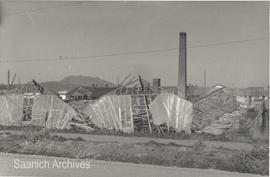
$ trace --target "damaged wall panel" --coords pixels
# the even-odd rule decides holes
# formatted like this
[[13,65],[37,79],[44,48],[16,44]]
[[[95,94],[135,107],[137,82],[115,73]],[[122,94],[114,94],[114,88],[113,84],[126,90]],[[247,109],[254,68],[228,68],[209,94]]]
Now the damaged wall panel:
[[189,134],[191,133],[190,126],[191,128],[192,118],[192,114],[193,108],[192,103],[176,95],[170,94],[162,94],[157,96],[155,100],[149,105],[152,115],[153,123],[156,125],[160,125],[164,123],[169,127],[173,127],[177,132],[185,131],[184,132]]
[[92,122],[98,127],[102,129],[110,129],[118,131],[122,131],[128,133],[134,132],[133,131],[133,120],[131,108],[131,96],[129,95],[108,95],[110,96],[105,96],[103,97],[98,101],[92,104],[89,104],[84,111],[85,113],[89,115]]
[[17,126],[21,125],[21,118],[23,110],[23,95],[8,95],[4,96],[0,96],[0,110],[1,108],[0,117],[0,124],[2,125],[9,126],[13,125]]
[[[93,104],[89,104],[84,111],[90,118],[93,123],[98,127],[102,129],[108,129],[130,133],[134,131],[135,124],[138,126],[144,126],[141,122],[139,125],[136,121],[141,118],[147,124],[147,120],[144,115],[140,114],[147,114],[143,111],[147,111],[144,104],[142,107],[140,107],[131,103],[131,100],[134,95],[108,95],[103,97],[99,100]],[[184,131],[189,134],[192,120],[192,103],[185,100],[176,95],[170,94],[164,94],[162,95],[157,95],[154,99],[149,105],[150,111],[151,124],[158,125],[165,123],[170,127],[172,127],[178,132]],[[140,113],[138,109],[142,109]],[[140,127],[137,127],[137,131]]]
[[[57,96],[51,95],[6,95],[4,96],[0,96],[0,105],[1,111],[0,116],[0,124],[2,125],[9,126],[13,125],[17,126],[24,125],[33,125],[38,126],[55,129],[70,129],[70,122],[72,118],[76,116],[76,111],[67,104],[60,100]],[[27,109],[29,111],[23,111]]]

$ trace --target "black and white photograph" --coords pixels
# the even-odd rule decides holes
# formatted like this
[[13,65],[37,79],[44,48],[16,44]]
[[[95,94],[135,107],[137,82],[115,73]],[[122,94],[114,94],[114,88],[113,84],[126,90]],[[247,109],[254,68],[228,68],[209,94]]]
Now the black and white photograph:
[[0,0],[0,177],[14,176],[19,177],[161,177],[264,177],[269,176],[269,9],[269,1],[128,1],[24,0]]

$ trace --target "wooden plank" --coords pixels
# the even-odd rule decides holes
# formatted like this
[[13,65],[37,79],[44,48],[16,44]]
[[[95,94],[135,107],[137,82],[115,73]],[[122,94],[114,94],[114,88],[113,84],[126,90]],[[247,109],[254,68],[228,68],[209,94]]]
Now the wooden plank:
[[152,130],[150,121],[148,109],[147,105],[149,105],[147,103],[146,96],[144,96],[145,107],[146,111],[148,124],[150,133],[152,133]]

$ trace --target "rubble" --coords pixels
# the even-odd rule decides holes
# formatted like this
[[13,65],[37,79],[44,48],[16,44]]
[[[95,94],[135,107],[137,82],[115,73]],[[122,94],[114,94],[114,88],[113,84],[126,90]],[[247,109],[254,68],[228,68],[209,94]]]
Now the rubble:
[[[231,93],[225,88],[221,88],[213,91],[209,93],[205,96],[194,103],[194,111],[192,123],[192,130],[196,131],[200,131],[205,129],[205,131],[210,132],[208,133],[212,132],[216,134],[220,134],[222,130],[213,130],[214,127],[220,127],[220,121],[225,120],[228,120],[229,114],[231,114],[239,108],[239,104],[236,101]],[[226,130],[229,126],[227,125],[223,128],[227,127]],[[223,118],[220,120],[219,119],[219,118]]]
[[163,90],[159,87],[153,85],[139,77],[139,79],[132,80],[127,84],[102,97],[94,103],[88,105],[83,112],[88,115],[92,122],[98,127],[102,129],[108,129],[130,133],[137,131],[149,131],[151,134],[153,131],[162,132],[164,127],[161,128],[161,125],[166,124],[167,126],[167,132],[171,127],[178,132],[182,132],[191,133],[190,129],[192,118],[192,103],[173,94],[168,93],[166,90]]

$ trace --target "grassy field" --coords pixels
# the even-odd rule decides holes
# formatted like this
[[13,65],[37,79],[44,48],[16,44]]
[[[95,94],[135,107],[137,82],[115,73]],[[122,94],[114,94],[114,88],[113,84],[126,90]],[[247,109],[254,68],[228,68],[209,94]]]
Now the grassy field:
[[76,158],[85,159],[85,158],[110,161],[128,162],[146,164],[152,164],[166,166],[171,166],[197,168],[207,168],[238,172],[264,175],[268,175],[269,165],[268,144],[266,143],[255,144],[253,150],[234,150],[221,147],[212,147],[206,146],[202,140],[198,140],[194,145],[190,146],[177,145],[172,143],[168,144],[164,144],[158,143],[153,140],[146,143],[140,143],[128,144],[116,142],[106,142],[86,141],[80,138],[76,139],[68,139],[57,136],[50,136],[49,132],[45,130],[40,130],[26,129],[22,135],[14,135],[6,133],[0,134],[0,151],[3,152],[27,154],[32,154],[54,156]]
[[[148,137],[155,138],[174,139],[193,140],[197,140],[229,142],[239,142],[256,144],[267,143],[268,145],[269,139],[268,141],[268,136],[266,136],[262,138],[252,138],[252,137],[249,131],[245,130],[240,130],[242,129],[227,132],[221,135],[215,135],[204,133],[198,133],[194,132],[190,134],[182,133],[158,133],[140,132],[136,132],[128,134],[127,133],[112,131],[114,130],[108,130],[102,129],[104,130],[97,129],[91,132],[88,132],[82,129],[70,129],[68,130],[50,130],[50,132],[71,133],[89,134],[98,135],[108,135],[131,137]],[[24,126],[16,127],[18,126],[8,126],[10,127],[0,125],[0,130],[11,130],[32,131],[39,131],[43,129],[42,127]]]

